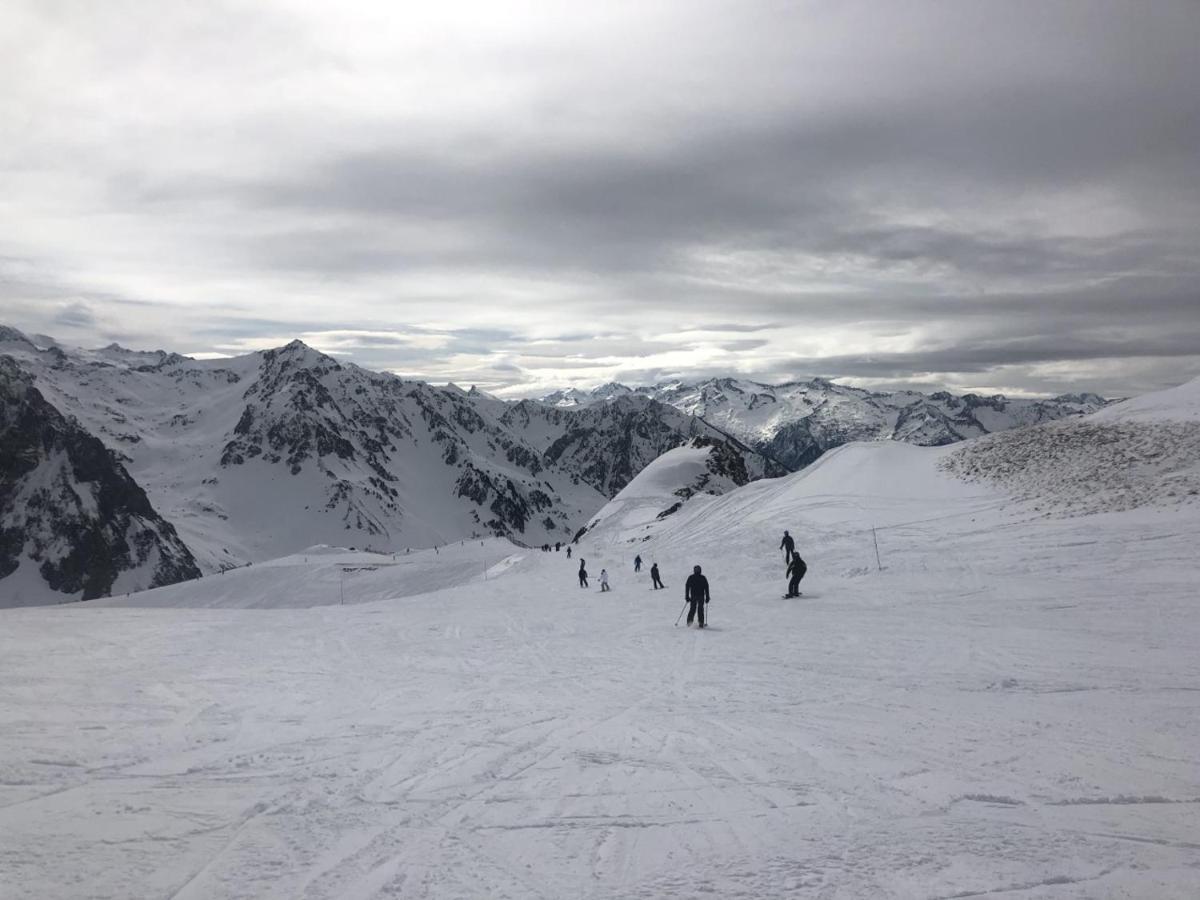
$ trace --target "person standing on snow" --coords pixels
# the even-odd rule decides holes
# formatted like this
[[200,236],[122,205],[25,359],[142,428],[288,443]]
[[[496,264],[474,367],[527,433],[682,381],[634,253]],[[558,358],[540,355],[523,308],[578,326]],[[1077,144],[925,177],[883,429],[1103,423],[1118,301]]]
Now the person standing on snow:
[[653,589],[657,589],[664,588],[665,586],[660,579],[659,570],[656,562],[654,562],[650,569],[650,573],[652,580]]
[[566,551],[566,555],[568,559],[570,559],[572,554],[572,547],[568,546]]
[[640,555],[635,555],[634,566],[635,573],[640,572],[642,561]]
[[584,588],[588,588],[588,575],[585,566],[586,560],[582,559],[580,561],[580,566],[578,574],[579,577],[580,587]]
[[687,620],[689,627],[698,614],[698,627],[702,629],[706,627],[705,620],[705,607],[710,598],[708,581],[701,573],[701,566],[695,565],[692,575],[688,577],[685,586],[685,599],[690,605]]
[[790,559],[787,569],[787,573],[789,579],[787,598],[792,598],[800,596],[799,583],[806,573],[807,569],[806,563],[802,559],[798,553],[793,550]]
[[608,575],[606,569],[602,567],[600,575],[600,580],[601,592],[606,592],[610,590],[609,586]]
[[788,560],[795,548],[795,544],[794,539],[790,536],[789,532],[785,529],[780,547],[780,549],[785,550],[785,560]]

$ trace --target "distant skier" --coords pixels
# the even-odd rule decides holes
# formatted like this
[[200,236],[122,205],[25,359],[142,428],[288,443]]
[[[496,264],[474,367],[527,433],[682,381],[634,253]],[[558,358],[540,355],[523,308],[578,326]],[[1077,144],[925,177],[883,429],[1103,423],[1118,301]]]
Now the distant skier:
[[695,565],[692,574],[687,580],[685,586],[685,599],[690,605],[687,620],[689,627],[698,614],[698,627],[702,629],[706,627],[705,618],[705,607],[710,598],[708,581],[701,573],[701,566]]
[[555,551],[556,552],[560,552],[561,546],[561,542],[556,542],[554,547]]
[[656,562],[654,562],[650,569],[650,573],[652,580],[653,589],[657,590],[665,587],[660,578],[659,570]]
[[640,555],[635,556],[634,564],[635,574],[641,571],[642,561]]
[[601,592],[606,592],[610,590],[608,576],[606,569],[602,567],[600,575],[600,580]]
[[806,564],[797,552],[793,550],[791,554],[790,561],[787,568],[787,574],[789,577],[788,592],[785,596],[788,598],[792,598],[800,596],[799,583],[806,573],[807,569]]
[[566,551],[566,555],[568,559],[570,559],[572,555],[572,547],[568,546]]
[[780,548],[785,551],[785,560],[790,559],[790,556],[795,548],[795,543],[789,532],[785,529],[781,543]]
[[578,574],[581,588],[588,588],[588,575],[585,566],[586,560],[582,559],[580,561],[580,566]]

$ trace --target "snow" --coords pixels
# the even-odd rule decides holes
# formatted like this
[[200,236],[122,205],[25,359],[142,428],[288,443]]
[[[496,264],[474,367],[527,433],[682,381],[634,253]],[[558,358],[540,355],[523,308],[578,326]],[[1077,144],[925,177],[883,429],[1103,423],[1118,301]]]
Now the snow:
[[1151,393],[1114,404],[1093,414],[1089,417],[1094,421],[1125,422],[1184,421],[1191,422],[1200,422],[1200,377],[1173,388]]
[[[501,897],[1196,898],[1200,871],[1200,609],[1195,596],[1200,506],[1152,503],[1092,516],[1048,516],[995,481],[964,482],[938,467],[954,449],[884,444],[846,445],[795,477],[754,483],[718,497],[695,496],[664,520],[620,514],[670,495],[693,461],[684,450],[634,481],[574,557],[473,541],[400,557],[327,547],[126,599],[0,612],[0,892],[5,899],[99,897],[249,898]],[[702,563],[713,587],[709,630],[672,627],[691,565]],[[799,600],[780,600],[785,585],[778,538],[789,527],[810,567]],[[612,592],[576,588],[578,555],[610,572]],[[659,562],[668,590],[649,590],[649,561]],[[346,606],[331,593],[345,581]],[[634,576],[635,552],[648,564]]]

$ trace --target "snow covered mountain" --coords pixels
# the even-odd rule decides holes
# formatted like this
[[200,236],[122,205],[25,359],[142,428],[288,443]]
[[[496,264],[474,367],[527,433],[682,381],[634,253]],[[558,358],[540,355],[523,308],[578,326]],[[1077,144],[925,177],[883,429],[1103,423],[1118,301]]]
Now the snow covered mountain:
[[[623,397],[604,407],[559,410],[539,404],[509,404],[474,390],[433,386],[343,364],[297,341],[280,348],[228,359],[201,361],[162,351],[138,352],[111,345],[99,350],[74,350],[42,336],[32,340],[14,329],[0,330],[0,353],[29,375],[44,398],[111,449],[207,572],[277,557],[317,544],[349,545],[384,550],[430,547],[475,536],[502,535],[530,545],[568,540],[589,517],[657,455],[698,435],[726,439],[706,423],[645,397]],[[785,471],[747,448],[736,445],[750,478]]]
[[521,401],[505,408],[500,420],[543,452],[547,460],[577,474],[579,478],[596,488],[607,497],[613,496],[624,487],[647,465],[663,453],[701,436],[727,444],[740,458],[750,480],[785,475],[788,469],[751,450],[702,419],[650,398],[629,393],[618,396],[607,402],[591,404],[575,409],[555,408],[533,401]]
[[623,390],[646,396],[706,420],[710,424],[793,470],[804,467],[828,450],[854,440],[895,440],[923,446],[940,446],[985,434],[1092,412],[1108,402],[1094,394],[1063,395],[1052,399],[1018,399],[970,394],[959,397],[943,391],[929,395],[910,391],[883,393],[842,385],[821,378],[770,386],[744,379],[720,378],[693,384],[674,382],[632,389],[610,384],[589,392],[556,392],[541,401],[560,406],[587,407],[603,403]]
[[577,540],[601,526],[611,530],[616,522],[626,531],[642,528],[649,531],[651,523],[658,522],[674,514],[695,498],[719,496],[749,483],[751,479],[745,468],[742,456],[734,452],[730,443],[701,436],[694,439],[688,444],[665,452],[646,466],[580,531]]
[[3,592],[0,607],[55,601],[84,600],[159,586],[200,576],[195,560],[169,523],[156,512],[143,491],[102,443],[50,405],[10,358],[0,357],[0,588]]
[[[568,559],[494,538],[396,556],[322,548],[187,583],[65,608],[0,610],[0,685],[8,727],[0,728],[0,817],[5,875],[17,898],[163,897],[196,898],[570,897],[719,898],[1140,898],[1194,900],[1199,867],[1200,605],[1196,601],[1200,503],[1176,503],[1155,487],[1182,462],[1183,445],[1159,444],[1120,471],[1144,505],[1077,516],[1067,492],[1025,498],[1020,484],[949,470],[939,464],[982,446],[1016,470],[1030,460],[1067,478],[1087,463],[1088,447],[1033,439],[1068,426],[1183,425],[1180,389],[1070,423],[1052,423],[936,448],[883,440],[842,445],[796,474],[693,497],[666,518],[657,514],[708,469],[703,447],[671,450],[630,480]],[[705,632],[678,626],[686,574],[701,564],[713,590]],[[779,539],[788,527],[809,567],[799,599],[787,599]],[[611,592],[576,587],[578,558],[610,574]],[[659,565],[667,590],[653,591],[633,555]]]

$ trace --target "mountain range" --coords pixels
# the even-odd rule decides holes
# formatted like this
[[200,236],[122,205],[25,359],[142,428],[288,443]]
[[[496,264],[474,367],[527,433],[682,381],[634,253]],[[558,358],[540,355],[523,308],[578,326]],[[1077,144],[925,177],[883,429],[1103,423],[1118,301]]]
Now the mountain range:
[[[872,392],[819,379],[776,386],[729,378],[635,389],[613,383],[589,392],[563,391],[538,400],[504,401],[474,389],[430,385],[338,361],[296,340],[283,347],[225,359],[199,360],[160,350],[143,352],[112,345],[95,351],[66,347],[53,339],[0,327],[0,359],[4,359],[0,442],[21,449],[22,464],[0,467],[0,528],[5,528],[0,563],[0,605],[61,601],[143,588],[282,556],[317,544],[349,545],[390,553],[497,534],[529,546],[570,541],[595,513],[663,452],[685,445],[718,446],[713,470],[694,489],[719,494],[730,486],[802,468],[832,447],[856,440],[895,440],[918,444],[944,444],[981,434],[1088,412],[1106,404],[1096,395],[1071,395],[1048,400]],[[80,572],[64,581],[43,549],[55,545],[62,560],[83,533],[106,535],[71,563]],[[92,502],[99,480],[119,486],[123,512]],[[90,446],[90,465],[65,464],[60,445]]]

